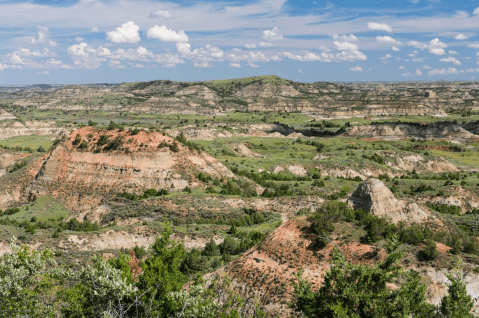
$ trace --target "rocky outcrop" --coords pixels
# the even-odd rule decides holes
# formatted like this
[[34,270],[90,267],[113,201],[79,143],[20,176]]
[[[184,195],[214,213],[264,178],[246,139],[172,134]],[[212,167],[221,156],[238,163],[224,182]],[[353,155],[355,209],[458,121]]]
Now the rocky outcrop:
[[435,124],[419,125],[404,124],[390,125],[373,125],[355,126],[348,130],[344,135],[354,137],[364,136],[373,137],[380,137],[390,139],[412,138],[425,139],[443,138],[448,140],[453,139],[466,140],[479,138],[479,136],[474,134],[464,129],[461,125],[452,123],[433,123]]
[[[188,186],[192,187],[196,172],[203,172],[218,178],[225,177],[235,177],[231,171],[207,153],[192,151],[181,144],[177,144],[177,150],[172,151],[168,145],[176,143],[171,137],[164,136],[160,133],[149,133],[142,131],[133,136],[129,131],[99,131],[89,127],[85,127],[74,132],[64,141],[38,161],[30,168],[35,177],[26,188],[26,195],[30,201],[45,195],[52,195],[63,200],[68,208],[75,210],[86,210],[96,207],[107,193],[127,192],[140,193],[147,189],[167,189],[171,191],[180,190]],[[75,144],[75,138],[82,140]],[[100,139],[105,140],[100,144]]]
[[0,124],[0,139],[6,139],[19,136],[42,135],[46,135],[59,136],[67,134],[68,132],[65,128],[57,127],[55,123],[51,122],[27,121],[24,124],[18,121],[12,122],[4,122]]
[[175,93],[176,96],[181,96],[190,95],[199,98],[207,100],[212,100],[216,99],[216,93],[212,90],[205,86],[201,85],[194,85],[183,89]]
[[268,98],[277,96],[286,97],[294,97],[299,96],[302,94],[292,87],[287,85],[283,85],[261,84],[256,83],[247,86],[235,93],[235,96],[242,97],[259,97]]
[[362,208],[363,210],[376,216],[389,218],[392,222],[397,223],[401,221],[412,223],[419,223],[425,221],[429,216],[427,212],[423,210],[415,203],[406,203],[405,201],[397,200],[391,191],[386,187],[382,181],[374,178],[369,178],[361,184],[359,186],[355,192],[350,196],[349,200],[355,208]]

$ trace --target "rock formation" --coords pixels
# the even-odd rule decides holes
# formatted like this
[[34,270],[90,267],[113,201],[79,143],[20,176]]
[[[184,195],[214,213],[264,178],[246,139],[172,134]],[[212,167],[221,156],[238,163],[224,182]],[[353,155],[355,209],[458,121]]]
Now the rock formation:
[[389,218],[392,222],[397,223],[401,221],[418,223],[422,222],[428,218],[428,213],[423,210],[415,203],[406,203],[405,201],[397,200],[392,193],[384,184],[380,179],[370,178],[363,182],[351,196],[348,200],[354,205],[355,209],[360,208],[367,212],[377,216]]

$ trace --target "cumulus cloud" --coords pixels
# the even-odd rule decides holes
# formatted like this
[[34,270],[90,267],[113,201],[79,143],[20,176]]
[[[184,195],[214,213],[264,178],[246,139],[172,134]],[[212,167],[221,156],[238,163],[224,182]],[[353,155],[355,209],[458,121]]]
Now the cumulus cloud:
[[400,49],[394,46],[393,45],[392,50],[398,52],[396,51],[400,51]]
[[149,17],[154,19],[155,18],[159,19],[163,19],[167,20],[175,18],[175,14],[167,10],[156,10],[158,11],[152,11]]
[[475,15],[479,14],[479,7],[477,7],[473,12],[474,16]]
[[424,58],[413,58],[412,61],[415,62],[423,62],[424,60]]
[[479,49],[479,42],[475,41],[477,42],[472,43],[472,42],[467,45],[469,48],[478,49]]
[[458,34],[453,37],[457,40],[465,40],[469,38],[465,35],[463,34],[462,34]]
[[409,41],[408,44],[409,45],[413,46],[422,50],[427,49],[428,49],[431,54],[440,55],[444,55],[445,53],[444,48],[447,48],[448,46],[437,38],[436,38],[432,40],[427,44],[422,42],[414,41]]
[[397,45],[401,44],[401,42],[396,40],[390,36],[377,36],[376,39],[379,42],[393,44],[397,44]]
[[458,52],[453,50],[449,50],[448,53],[448,54],[453,55],[455,55],[460,54]]
[[349,70],[354,72],[358,72],[363,70],[362,67],[358,66],[354,67],[349,67]]
[[255,44],[245,44],[245,48],[253,49],[257,47],[257,45]]
[[57,44],[56,42],[51,40],[49,42],[47,38],[49,33],[49,29],[48,28],[43,26],[39,26],[37,29],[37,33],[36,37],[30,39],[30,43],[36,45],[43,45],[56,46]]
[[357,41],[358,39],[354,34],[346,35],[344,35],[332,34],[332,37],[337,40],[346,41]]
[[336,53],[331,53],[323,52],[320,54],[316,54],[311,52],[307,52],[302,55],[298,54],[294,54],[290,52],[284,52],[281,54],[289,59],[299,61],[317,61],[321,62],[346,61],[352,61],[365,60],[368,58],[363,53],[359,51],[357,45],[351,43],[343,42],[339,42],[335,41],[334,43],[338,49],[343,51]]
[[90,31],[91,32],[98,32],[99,30],[100,29],[96,26],[93,26]]
[[400,66],[398,67],[400,70],[404,70],[406,68],[404,66]]
[[424,65],[423,68],[424,69],[430,69],[432,68],[428,65]]
[[441,75],[453,74],[457,74],[457,70],[454,68],[450,68],[446,69],[442,68],[443,69],[434,69],[428,72],[429,77],[430,76]]
[[385,60],[386,60],[393,57],[392,55],[388,54],[386,54],[386,55],[380,58],[380,59]]
[[269,30],[265,30],[264,29],[262,38],[267,41],[275,41],[282,40],[283,38],[283,33],[282,35],[277,27],[272,28],[274,29]]
[[385,31],[390,33],[392,32],[392,28],[387,24],[385,23],[381,23],[369,22],[368,24],[368,28],[371,30],[376,30]]
[[423,74],[422,71],[421,72],[418,68],[415,72],[415,75],[420,76],[424,75]]
[[229,64],[231,67],[237,68],[241,68],[241,64],[239,63],[233,63],[233,62]]
[[177,32],[171,29],[169,29],[165,26],[164,25],[160,27],[156,25],[154,27],[150,28],[147,32],[147,38],[153,38],[169,42],[188,42],[189,40],[188,36],[187,36],[183,30],[181,30]]
[[184,42],[177,42],[176,45],[177,50],[182,57],[193,61],[195,67],[201,67],[199,68],[208,67],[212,67],[213,65],[211,62],[215,61],[220,62],[224,61],[224,53],[219,47],[209,45],[191,50],[191,44]]
[[67,52],[73,60],[73,65],[78,68],[95,69],[100,67],[102,62],[107,61],[107,56],[111,55],[111,52],[108,48],[100,47],[96,49],[90,46],[86,43],[82,42],[83,43],[73,45],[67,48]]
[[447,58],[443,58],[439,60],[442,62],[450,62],[456,65],[461,65],[461,62],[455,58],[453,57],[449,57]]
[[117,27],[115,31],[106,32],[107,40],[114,43],[137,43],[141,40],[138,32],[140,28],[131,21],[128,22],[123,24],[119,27]]

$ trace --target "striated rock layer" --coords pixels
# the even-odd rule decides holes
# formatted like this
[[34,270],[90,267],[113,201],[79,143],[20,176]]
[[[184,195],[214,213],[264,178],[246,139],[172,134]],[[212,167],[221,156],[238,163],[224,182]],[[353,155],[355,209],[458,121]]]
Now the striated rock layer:
[[[74,131],[65,141],[60,143],[51,151],[32,165],[29,171],[31,180],[25,188],[23,195],[30,201],[40,196],[49,195],[62,199],[70,209],[83,210],[96,207],[106,194],[126,191],[132,193],[141,193],[145,190],[151,188],[157,189],[180,190],[188,186],[192,187],[198,184],[195,174],[199,172],[207,173],[218,178],[235,176],[229,169],[207,153],[194,151],[181,144],[177,144],[177,151],[171,150],[169,146],[176,142],[170,137],[157,133],[141,131],[135,135],[128,131],[103,131],[88,127]],[[102,138],[107,141],[103,143],[98,141]],[[1,202],[4,206],[9,202]]]

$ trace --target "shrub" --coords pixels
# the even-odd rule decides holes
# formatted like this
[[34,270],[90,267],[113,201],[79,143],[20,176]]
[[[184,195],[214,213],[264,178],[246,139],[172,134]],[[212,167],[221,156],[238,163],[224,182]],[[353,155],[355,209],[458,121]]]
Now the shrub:
[[438,255],[436,243],[434,240],[430,239],[429,238],[426,242],[426,245],[422,252],[424,259],[428,260],[432,260],[436,259],[437,255]]

